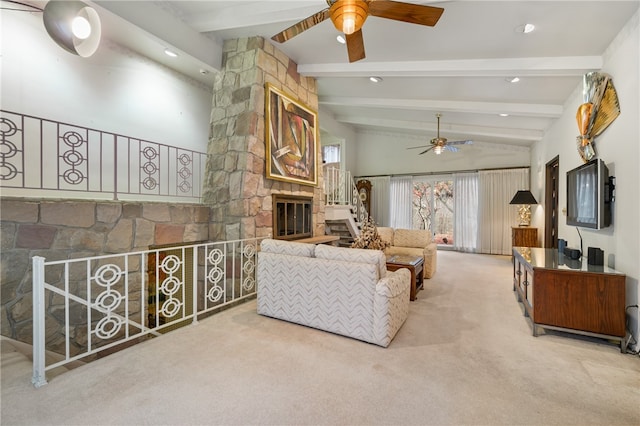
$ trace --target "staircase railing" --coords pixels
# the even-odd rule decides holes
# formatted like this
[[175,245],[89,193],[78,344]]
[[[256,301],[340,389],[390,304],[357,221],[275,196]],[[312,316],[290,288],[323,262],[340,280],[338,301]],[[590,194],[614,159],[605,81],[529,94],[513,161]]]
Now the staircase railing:
[[[33,257],[33,384],[37,387],[45,385],[47,371],[102,352],[131,341],[158,335],[180,326],[195,323],[200,319],[225,307],[254,296],[256,292],[256,269],[258,248],[261,238],[187,245],[119,254],[47,262],[44,257]],[[50,351],[63,356],[61,361],[46,365],[45,353]]]
[[45,196],[54,192],[57,198],[63,193],[67,196],[90,193],[110,197],[115,200],[123,197],[165,200],[169,197],[175,200],[182,199],[186,202],[200,202],[202,195],[202,185],[207,157],[206,153],[148,141],[104,131],[9,111],[0,110],[0,184],[5,194],[13,192],[19,196]]
[[355,182],[350,171],[346,171],[335,168],[327,168],[324,172],[324,188],[326,200],[326,205],[347,205],[351,207],[359,223],[365,221],[369,215],[360,197]]

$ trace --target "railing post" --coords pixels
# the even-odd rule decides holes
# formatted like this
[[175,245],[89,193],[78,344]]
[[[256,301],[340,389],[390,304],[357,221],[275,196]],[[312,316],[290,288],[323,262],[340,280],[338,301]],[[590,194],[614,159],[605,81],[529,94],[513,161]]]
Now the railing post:
[[325,197],[325,201],[326,205],[332,205],[332,196],[331,191],[332,183],[331,185],[332,179],[332,172],[331,168],[327,168],[326,170],[327,174],[326,178],[324,181]]
[[353,191],[355,187],[355,183],[352,178],[351,171],[347,170],[345,173],[344,190],[344,198],[345,204],[349,205],[351,204]]
[[33,277],[32,282],[33,304],[33,370],[32,383],[37,388],[47,384],[45,372],[45,318],[44,295],[44,279],[45,271],[44,267],[45,257],[34,256],[32,262],[32,269]]
[[199,246],[195,245],[192,249],[192,263],[193,267],[192,276],[192,297],[193,309],[192,311],[193,315],[193,319],[192,324],[198,324],[198,250]]
[[114,187],[113,200],[116,201],[118,200],[118,140],[116,135],[115,134],[113,135],[114,141],[114,157],[113,161],[114,165]]

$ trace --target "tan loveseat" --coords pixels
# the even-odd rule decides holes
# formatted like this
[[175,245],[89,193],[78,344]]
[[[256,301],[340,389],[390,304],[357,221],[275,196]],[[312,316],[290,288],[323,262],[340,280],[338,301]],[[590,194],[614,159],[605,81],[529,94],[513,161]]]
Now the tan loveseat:
[[424,257],[423,277],[429,279],[436,273],[437,259],[437,243],[433,240],[431,232],[427,230],[396,229],[388,227],[378,227],[377,229],[379,234],[384,241],[391,245],[385,249],[385,254],[389,255],[398,254],[415,255]]

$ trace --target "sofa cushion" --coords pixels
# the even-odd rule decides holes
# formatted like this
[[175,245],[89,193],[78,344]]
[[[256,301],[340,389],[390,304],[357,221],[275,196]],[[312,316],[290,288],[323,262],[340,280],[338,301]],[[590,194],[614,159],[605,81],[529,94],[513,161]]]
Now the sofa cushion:
[[300,243],[291,241],[287,241],[271,239],[265,239],[261,242],[260,247],[261,251],[272,253],[310,257],[314,257],[315,246],[314,244]]
[[317,258],[329,260],[337,260],[351,262],[372,264],[376,264],[377,266],[379,278],[382,278],[386,276],[386,257],[383,252],[379,250],[361,249],[331,246],[322,244],[315,247],[315,257]]
[[427,230],[418,230],[400,229],[396,229],[394,235],[394,245],[402,247],[410,247],[423,248],[429,244],[432,240],[431,231]]
[[378,234],[379,234],[383,241],[387,243],[392,246],[394,245],[394,229],[390,227],[377,227]]

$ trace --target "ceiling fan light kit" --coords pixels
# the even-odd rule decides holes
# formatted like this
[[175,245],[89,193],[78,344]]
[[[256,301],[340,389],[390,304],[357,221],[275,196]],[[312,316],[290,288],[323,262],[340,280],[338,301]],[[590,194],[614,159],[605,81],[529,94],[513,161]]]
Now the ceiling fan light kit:
[[330,17],[337,30],[349,35],[361,29],[369,13],[369,8],[367,3],[362,0],[338,0],[329,8]]
[[[444,151],[457,152],[460,150],[453,145],[468,145],[473,144],[473,141],[469,140],[451,141],[450,143],[446,138],[440,137],[440,122],[441,114],[436,114],[437,122],[437,136],[429,141],[431,146],[419,153],[418,155],[424,154],[432,150],[436,155],[440,155]],[[417,146],[408,148],[406,149],[426,148],[423,146]]]
[[386,0],[327,0],[328,8],[316,13],[273,36],[272,40],[282,43],[326,20],[330,19],[338,31],[344,33],[346,40],[349,62],[355,62],[365,58],[364,41],[362,31],[362,26],[369,15],[404,22],[427,26],[435,26],[443,12],[443,8]]

